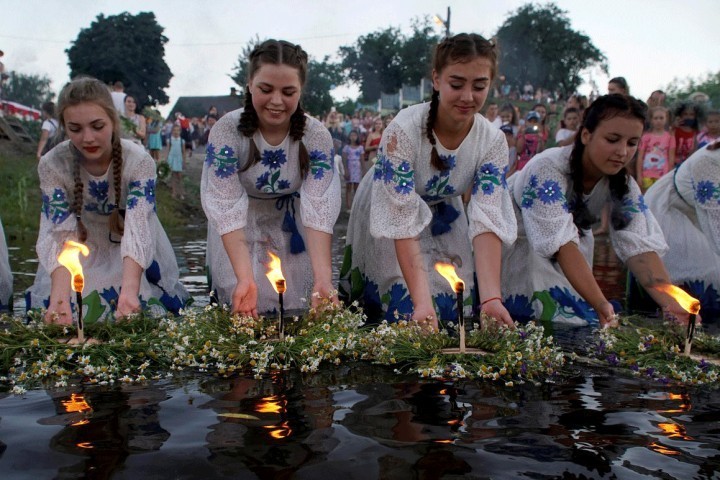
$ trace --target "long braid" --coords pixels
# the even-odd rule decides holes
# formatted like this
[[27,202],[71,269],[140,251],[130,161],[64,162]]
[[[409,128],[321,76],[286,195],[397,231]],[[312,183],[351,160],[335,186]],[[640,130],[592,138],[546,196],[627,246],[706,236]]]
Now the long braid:
[[243,112],[241,114],[237,129],[242,134],[250,139],[250,149],[247,161],[240,171],[243,172],[247,170],[256,163],[260,161],[260,152],[253,138],[252,137],[259,127],[259,119],[252,102],[252,95],[248,87],[246,86]]
[[611,211],[611,224],[615,230],[623,230],[628,224],[630,219],[625,215],[623,214],[622,207],[623,198],[629,193],[628,178],[627,169],[623,168],[621,171],[614,175],[609,176],[609,188],[611,195],[612,208]]
[[108,220],[108,225],[111,232],[121,236],[124,234],[124,223],[120,214],[120,208],[122,184],[122,169],[123,165],[122,148],[120,140],[118,136],[113,133],[112,142],[112,147],[111,160],[113,167],[113,182],[115,197],[116,207],[111,213]]
[[79,155],[75,155],[73,166],[73,172],[74,184],[72,209],[76,217],[76,230],[78,241],[83,244],[87,239],[87,230],[83,222],[81,217],[83,202],[84,185],[80,176],[80,160]]
[[584,230],[589,229],[596,220],[595,216],[591,214],[586,203],[583,199],[584,192],[583,189],[583,166],[582,159],[585,146],[582,142],[580,132],[576,135],[575,144],[570,159],[570,173],[572,182],[573,196],[569,203],[573,217],[573,221],[576,226],[581,237],[585,235]]
[[428,116],[426,124],[426,135],[429,141],[432,146],[430,162],[435,169],[442,171],[447,169],[447,167],[438,154],[436,147],[436,140],[433,131],[437,115],[439,104],[439,91],[433,89]]
[[299,142],[299,163],[301,178],[304,178],[310,169],[309,155],[307,149],[302,140],[304,136],[306,123],[306,118],[305,113],[300,104],[298,102],[298,107],[291,117],[289,134],[292,139]]

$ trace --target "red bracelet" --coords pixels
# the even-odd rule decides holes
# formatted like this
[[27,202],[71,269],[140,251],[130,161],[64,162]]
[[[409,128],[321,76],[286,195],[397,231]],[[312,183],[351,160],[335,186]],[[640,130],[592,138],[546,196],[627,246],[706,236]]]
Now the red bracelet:
[[500,297],[493,297],[481,302],[481,306],[483,306],[488,303],[495,300],[500,300],[502,303],[502,298]]

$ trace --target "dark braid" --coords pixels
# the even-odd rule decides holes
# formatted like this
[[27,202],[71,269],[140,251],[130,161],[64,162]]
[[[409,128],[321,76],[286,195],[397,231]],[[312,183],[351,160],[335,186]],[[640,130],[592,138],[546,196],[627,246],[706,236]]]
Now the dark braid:
[[120,213],[121,197],[122,175],[123,160],[121,143],[119,137],[113,134],[112,141],[112,152],[111,160],[113,167],[113,182],[115,197],[116,207],[111,213],[108,220],[109,228],[111,232],[120,236],[124,235],[124,223]]
[[[462,33],[451,37],[444,38],[435,48],[433,59],[433,69],[436,75],[440,75],[443,69],[450,64],[467,62],[479,57],[488,59],[491,63],[491,78],[495,78],[497,71],[498,50],[495,42],[490,41],[479,35]],[[433,132],[439,109],[439,92],[433,88],[428,117],[426,124],[426,135],[432,146],[430,162],[435,169],[442,171],[447,170],[448,166],[440,157],[436,148],[436,142]]]
[[304,178],[310,169],[309,154],[302,140],[304,136],[306,123],[306,118],[305,113],[300,104],[298,104],[298,107],[291,117],[290,122],[290,129],[289,134],[292,139],[299,142],[299,162],[301,178]]
[[76,230],[78,241],[83,244],[87,239],[87,230],[81,218],[82,208],[84,203],[83,199],[84,185],[80,176],[80,157],[79,154],[74,155],[73,166],[73,172],[74,184],[72,209],[76,217]]
[[250,139],[250,149],[246,163],[240,170],[242,172],[248,170],[251,166],[260,161],[260,152],[253,138],[252,137],[259,127],[259,118],[252,102],[252,96],[248,86],[246,87],[245,94],[244,108],[241,114],[238,126],[238,131]]
[[447,169],[447,167],[438,154],[436,147],[436,140],[433,132],[434,126],[437,116],[439,101],[439,92],[433,88],[433,90],[426,125],[426,134],[431,145],[432,145],[431,156],[431,165],[436,169],[442,171]]
[[[569,203],[575,225],[578,227],[580,235],[584,235],[583,230],[589,229],[596,219],[590,213],[587,206],[583,200],[584,189],[583,180],[583,167],[582,160],[585,146],[582,141],[583,130],[593,133],[601,122],[616,117],[633,118],[638,120],[644,124],[646,116],[646,107],[644,103],[628,95],[614,94],[599,97],[585,110],[581,127],[578,132],[570,158],[570,165],[571,179],[573,183],[573,197]],[[611,214],[611,224],[615,230],[623,230],[628,224],[630,219],[624,215],[622,208],[623,199],[629,192],[629,181],[627,169],[623,168],[619,173],[608,176],[610,194]]]

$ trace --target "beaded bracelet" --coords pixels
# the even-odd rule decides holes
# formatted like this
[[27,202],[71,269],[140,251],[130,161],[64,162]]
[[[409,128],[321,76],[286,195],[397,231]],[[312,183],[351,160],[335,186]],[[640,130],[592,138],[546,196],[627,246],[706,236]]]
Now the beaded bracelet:
[[502,299],[503,298],[495,296],[497,297],[493,297],[481,302],[481,306],[483,306],[488,303],[495,300],[499,300],[502,301]]

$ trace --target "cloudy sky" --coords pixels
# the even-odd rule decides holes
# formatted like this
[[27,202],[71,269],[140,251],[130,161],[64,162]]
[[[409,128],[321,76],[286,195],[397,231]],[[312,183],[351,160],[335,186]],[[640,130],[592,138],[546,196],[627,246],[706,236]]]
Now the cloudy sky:
[[[447,7],[451,7],[451,30],[456,33],[463,31],[492,36],[511,12],[527,2],[523,0],[497,0],[493,2],[478,0],[315,0],[193,0],[136,1],[132,0],[0,0],[0,44],[6,69],[29,74],[46,74],[57,91],[69,78],[66,50],[82,28],[87,28],[98,14],[112,15],[122,12],[153,11],[169,40],[166,46],[166,60],[174,76],[167,91],[172,103],[160,109],[167,112],[179,95],[222,95],[234,84],[229,77],[243,46],[257,35],[261,38],[282,38],[301,44],[313,57],[335,56],[339,46],[353,44],[359,36],[389,26],[397,27],[409,34],[412,18],[437,14],[445,18]],[[573,29],[586,33],[608,58],[610,76],[626,76],[632,93],[644,99],[652,90],[665,87],[677,78],[698,77],[720,70],[718,0],[606,0],[602,1],[558,0],[556,4],[568,13]],[[598,72],[590,72],[602,93],[608,78]],[[336,97],[346,96],[349,91],[338,91]]]

